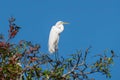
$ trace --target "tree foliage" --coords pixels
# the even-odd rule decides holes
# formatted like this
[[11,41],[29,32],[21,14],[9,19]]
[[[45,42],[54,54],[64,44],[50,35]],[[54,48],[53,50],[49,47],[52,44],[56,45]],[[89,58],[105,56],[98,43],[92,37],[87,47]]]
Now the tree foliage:
[[[29,41],[21,40],[17,43],[19,44],[12,43],[11,40],[15,38],[15,37],[18,33],[20,29],[20,27],[19,26],[15,24],[15,18],[11,17],[9,20],[9,32],[7,41],[6,39],[5,39],[3,34],[0,34],[0,80],[36,80],[40,79],[45,80],[83,80],[95,80],[94,77],[89,77],[90,74],[94,74],[95,73],[99,74],[100,73],[106,76],[106,78],[111,78],[111,73],[110,75],[111,69],[111,65],[113,64],[114,56],[114,52],[112,49],[108,56],[106,53],[102,54],[95,55],[95,56],[91,58],[95,58],[97,57],[96,61],[92,62],[91,63],[87,61],[87,57],[89,54],[90,47],[85,50],[85,52],[79,51],[75,52],[77,53],[72,54],[67,58],[61,57],[59,56],[55,57],[59,59],[56,59],[52,57],[48,54],[46,54],[40,51],[40,47],[41,48],[39,44],[34,44]],[[56,54],[58,54],[57,52]]]

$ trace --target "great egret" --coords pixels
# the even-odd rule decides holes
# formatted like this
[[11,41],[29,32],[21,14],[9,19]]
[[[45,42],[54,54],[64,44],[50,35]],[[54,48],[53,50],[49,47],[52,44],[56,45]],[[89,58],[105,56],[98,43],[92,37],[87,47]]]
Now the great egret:
[[64,30],[64,28],[63,24],[69,24],[67,22],[59,21],[53,26],[52,26],[49,36],[49,40],[48,45],[50,54],[51,53],[55,53],[58,49],[58,45],[60,33]]

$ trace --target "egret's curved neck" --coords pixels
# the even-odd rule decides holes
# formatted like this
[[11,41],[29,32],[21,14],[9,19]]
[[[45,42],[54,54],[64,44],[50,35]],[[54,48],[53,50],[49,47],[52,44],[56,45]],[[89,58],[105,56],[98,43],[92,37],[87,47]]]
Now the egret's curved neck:
[[65,27],[61,24],[62,25],[56,25],[57,31],[59,33],[63,32],[64,28]]

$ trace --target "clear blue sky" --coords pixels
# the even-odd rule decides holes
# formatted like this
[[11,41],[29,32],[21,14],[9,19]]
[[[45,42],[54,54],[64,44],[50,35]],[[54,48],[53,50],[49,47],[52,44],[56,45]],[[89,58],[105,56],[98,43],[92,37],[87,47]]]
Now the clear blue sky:
[[[32,41],[33,43],[37,43],[41,44],[41,51],[48,53],[48,49],[47,48],[49,32],[52,25],[53,25],[59,20],[65,21],[70,23],[69,25],[65,25],[65,29],[63,33],[61,34],[60,38],[59,49],[59,53],[61,53],[61,55],[66,56],[69,54],[74,53],[77,49],[79,50],[80,49],[84,50],[91,45],[92,45],[91,54],[94,54],[101,53],[106,49],[113,49],[119,56],[120,50],[120,1],[118,0],[33,0],[0,0],[0,32],[5,34],[6,36],[7,34],[8,27],[8,23],[7,21],[10,16],[14,16],[15,17],[17,21],[15,22],[19,25],[23,27],[22,28],[20,32],[14,40],[17,42],[21,39]],[[116,59],[114,64],[112,68],[112,78],[109,80],[119,80],[120,78],[120,64],[119,59]],[[106,80],[105,76],[101,76],[101,74],[98,74],[96,80]]]

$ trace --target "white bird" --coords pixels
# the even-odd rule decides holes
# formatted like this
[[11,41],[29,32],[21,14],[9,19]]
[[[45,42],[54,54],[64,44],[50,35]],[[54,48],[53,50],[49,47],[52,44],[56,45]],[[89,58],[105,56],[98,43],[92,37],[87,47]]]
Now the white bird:
[[50,31],[49,37],[48,48],[50,53],[55,53],[58,49],[58,45],[60,33],[63,32],[64,28],[63,24],[69,24],[67,22],[59,21],[53,26],[52,27]]

